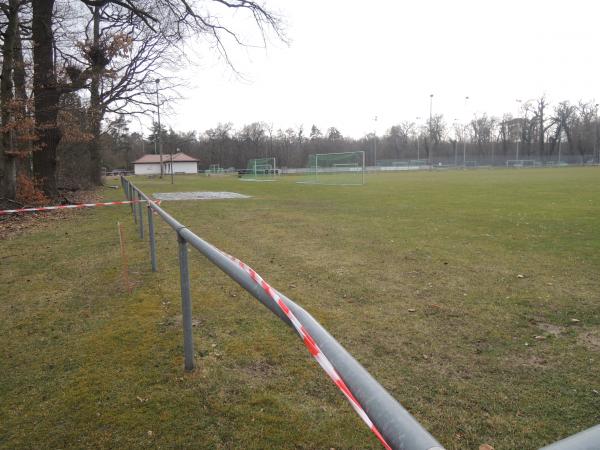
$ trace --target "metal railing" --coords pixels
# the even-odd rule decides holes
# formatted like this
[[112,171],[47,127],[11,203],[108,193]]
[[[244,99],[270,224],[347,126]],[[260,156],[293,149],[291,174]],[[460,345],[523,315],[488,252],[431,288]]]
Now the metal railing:
[[[176,232],[178,242],[184,349],[184,370],[191,371],[195,367],[192,331],[192,310],[190,280],[188,265],[188,244],[197,250],[254,297],[302,337],[288,316],[273,302],[273,294],[278,296],[307,333],[313,339],[350,391],[346,398],[355,398],[373,424],[372,429],[386,447],[396,450],[444,450],[440,443],[370,375],[368,371],[349,354],[307,311],[280,292],[271,288],[255,272],[243,270],[241,263],[199,237],[164,210],[125,177],[121,177],[121,184],[128,200],[143,200],[130,205],[134,221],[139,227],[140,239],[144,238],[143,208],[147,207],[148,237],[152,272],[157,272],[157,259],[153,210]],[[600,450],[600,426],[596,426],[543,448],[542,450]]]

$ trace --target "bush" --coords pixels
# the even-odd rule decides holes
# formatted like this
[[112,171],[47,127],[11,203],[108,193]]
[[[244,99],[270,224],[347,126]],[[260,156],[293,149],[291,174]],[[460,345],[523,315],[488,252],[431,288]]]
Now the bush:
[[31,178],[24,174],[19,174],[17,177],[17,183],[16,200],[24,205],[31,206],[43,206],[48,204],[49,200],[42,191],[40,187],[41,183]]

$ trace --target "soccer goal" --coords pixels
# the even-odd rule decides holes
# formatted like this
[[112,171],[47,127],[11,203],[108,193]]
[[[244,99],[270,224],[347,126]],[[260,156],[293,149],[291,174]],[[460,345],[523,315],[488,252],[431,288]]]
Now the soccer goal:
[[246,169],[239,170],[239,175],[242,180],[249,181],[275,181],[274,177],[279,174],[276,164],[276,159],[273,157],[250,159]]
[[211,164],[207,170],[205,172],[207,175],[222,174],[224,173],[224,171],[220,166],[219,164]]
[[506,163],[506,167],[512,167],[516,168],[527,167],[535,167],[536,165],[536,161],[534,160],[507,160]]
[[300,183],[334,185],[364,185],[365,163],[365,155],[364,151],[358,151],[356,152],[333,153],[323,154],[314,154],[309,156],[307,171],[307,178]]

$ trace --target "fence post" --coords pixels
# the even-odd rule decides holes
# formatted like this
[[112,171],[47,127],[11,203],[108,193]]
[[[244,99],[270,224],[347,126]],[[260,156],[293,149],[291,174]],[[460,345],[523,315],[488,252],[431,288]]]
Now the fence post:
[[177,236],[179,247],[180,280],[181,284],[182,317],[184,340],[184,349],[185,371],[191,371],[194,369],[194,354],[192,334],[192,314],[189,271],[188,266],[188,251],[187,242],[182,238],[178,232]]
[[147,209],[148,229],[149,235],[150,251],[152,272],[157,272],[157,265],[156,248],[154,228],[153,217],[153,213],[152,208],[148,202]]
[[138,213],[137,209],[139,204],[134,202],[137,200],[137,192],[136,190],[132,188],[132,201],[135,203],[132,203],[133,208],[133,212],[134,222],[136,225],[138,222]]
[[140,235],[140,239],[144,240],[144,230],[143,213],[143,209],[142,202],[141,204],[142,197],[140,193],[138,192],[137,196],[137,200],[141,202],[136,205],[138,205],[138,211],[139,221],[140,231],[139,229]]

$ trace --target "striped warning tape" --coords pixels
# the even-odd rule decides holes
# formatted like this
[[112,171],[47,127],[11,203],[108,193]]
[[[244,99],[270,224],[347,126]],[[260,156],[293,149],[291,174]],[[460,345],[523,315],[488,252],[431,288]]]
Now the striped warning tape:
[[283,300],[271,286],[258,274],[250,267],[238,259],[214,247],[218,251],[226,257],[234,262],[252,278],[252,280],[262,288],[289,319],[300,336],[309,351],[323,369],[345,396],[355,411],[384,446],[388,450],[392,449],[360,404],[332,364],[306,329],[287,306]]
[[[43,211],[57,210],[66,209],[76,209],[94,207],[116,205],[120,205],[131,204],[135,203],[146,202],[146,200],[135,200],[131,201],[117,201],[113,202],[93,203],[76,204],[68,205],[49,206],[45,207],[29,208],[25,208],[10,210],[0,210],[0,215],[6,215],[20,213]],[[160,204],[160,200],[153,202],[156,204]]]

